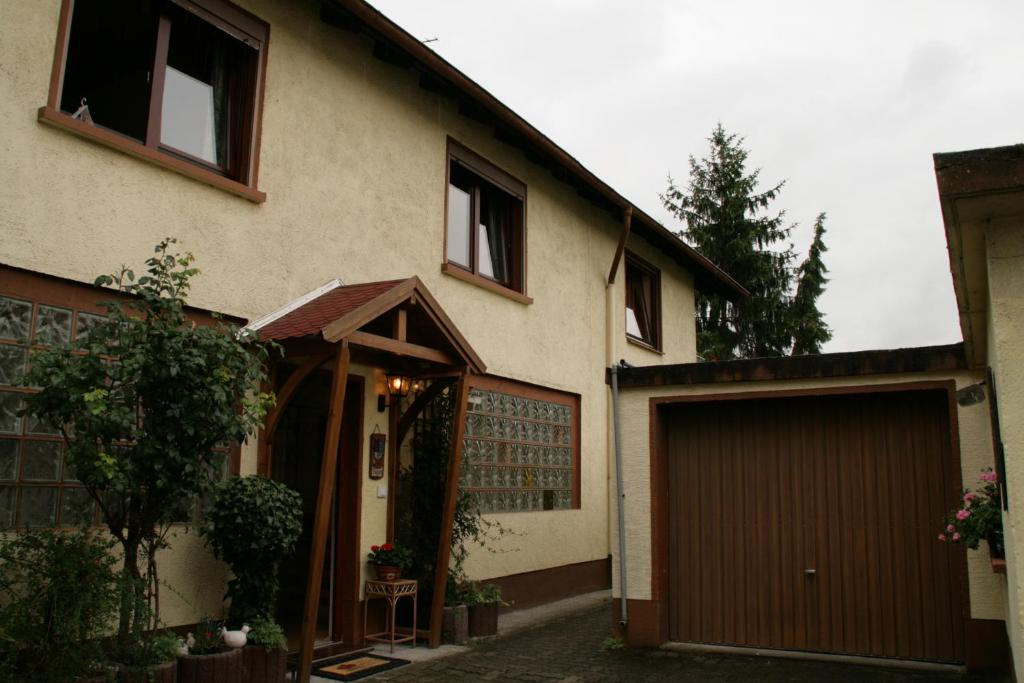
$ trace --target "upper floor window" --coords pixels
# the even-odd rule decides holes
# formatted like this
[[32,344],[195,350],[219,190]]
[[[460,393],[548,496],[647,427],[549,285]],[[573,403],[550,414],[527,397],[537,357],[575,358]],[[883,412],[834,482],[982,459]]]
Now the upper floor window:
[[253,182],[258,84],[261,80],[262,55],[268,32],[267,26],[224,0],[73,0],[57,99],[61,112],[128,138],[150,149],[247,185]]
[[642,343],[656,350],[661,350],[661,322],[660,271],[632,254],[627,253],[625,263],[626,302],[625,313],[625,326],[627,337]]
[[449,142],[446,249],[446,262],[464,272],[519,293],[525,293],[525,210],[526,188],[524,184],[458,144]]

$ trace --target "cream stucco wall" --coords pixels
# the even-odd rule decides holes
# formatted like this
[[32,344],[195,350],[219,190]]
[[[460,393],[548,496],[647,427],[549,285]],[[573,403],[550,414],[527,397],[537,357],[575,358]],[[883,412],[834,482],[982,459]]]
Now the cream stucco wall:
[[[981,381],[983,374],[965,371],[957,373],[871,376],[815,380],[740,382],[728,384],[652,387],[622,390],[621,409],[624,451],[623,455],[626,502],[626,523],[627,594],[630,599],[647,600],[651,598],[651,508],[649,399],[653,397],[732,393],[898,383],[954,379],[958,388]],[[988,402],[958,409],[958,417],[963,480],[966,486],[974,486],[980,469],[993,464]],[[1005,581],[992,572],[987,550],[968,551],[969,588],[972,618],[1003,620],[1006,600]],[[613,593],[621,596],[617,545],[612,543]],[[611,532],[616,539],[619,528],[613,515]]]
[[[625,344],[622,276],[606,301],[605,281],[621,227],[617,219],[586,202],[519,151],[496,141],[489,129],[459,115],[453,102],[420,89],[414,74],[373,58],[369,41],[320,22],[316,3],[306,1],[237,0],[271,25],[259,183],[268,201],[256,204],[37,122],[36,110],[46,99],[61,0],[0,3],[0,151],[0,263],[86,282],[125,263],[140,264],[163,236],[178,236],[182,248],[194,252],[203,274],[194,282],[191,304],[252,320],[337,276],[350,283],[419,275],[487,365],[490,373],[581,395],[582,428],[582,509],[494,516],[514,532],[499,554],[474,553],[467,567],[474,577],[491,577],[604,558],[608,552],[608,398],[602,375],[607,359],[624,357],[636,364],[693,361],[695,354],[692,279],[669,259],[634,236],[628,246],[662,270],[665,354]],[[446,136],[453,137],[526,183],[528,190],[528,292],[535,302],[528,306],[442,274]],[[202,548],[188,538],[166,553],[167,575],[186,583],[211,577],[218,565],[197,558]],[[365,481],[362,535],[365,546],[382,536],[384,500],[376,498],[376,482]],[[254,471],[255,444],[244,448],[243,472]],[[212,611],[199,604],[190,615]],[[375,400],[368,380],[367,401]]]
[[1024,217],[990,223],[985,229],[989,302],[987,339],[989,364],[992,368],[997,390],[1001,436],[1004,447],[1009,508],[1004,514],[1004,531],[1006,539],[1008,604],[1007,626],[1016,672],[1024,671],[1024,522],[1024,499],[1019,494],[1024,488]]

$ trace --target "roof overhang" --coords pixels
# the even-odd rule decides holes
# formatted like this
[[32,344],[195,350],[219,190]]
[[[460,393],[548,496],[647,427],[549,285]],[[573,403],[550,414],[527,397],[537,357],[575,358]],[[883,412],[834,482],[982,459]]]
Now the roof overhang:
[[[743,382],[820,379],[862,376],[961,370],[966,367],[963,344],[895,349],[773,357],[624,368],[617,370],[619,388],[637,387],[698,385]],[[606,381],[610,383],[610,371],[606,371]]]
[[1024,217],[1024,144],[951,153],[940,153],[933,156],[947,243],[950,266],[967,361],[971,367],[987,366],[987,334],[989,298],[986,227],[995,221]]
[[573,187],[578,194],[621,220],[623,213],[632,208],[632,232],[663,252],[692,274],[696,288],[704,292],[719,294],[733,301],[749,297],[749,292],[735,280],[653,218],[642,211],[587,169],[577,160],[485,89],[369,4],[361,0],[321,0],[323,22],[368,36],[374,43],[373,54],[383,61],[418,72],[420,86],[427,90],[456,99],[461,114],[492,128],[494,136],[502,142],[522,149],[530,161],[546,168],[559,180]]
[[344,285],[337,279],[256,320],[245,329],[258,334],[261,340],[279,342],[290,356],[316,355],[332,345],[345,341],[358,348],[365,362],[390,368],[397,366],[410,374],[420,374],[443,368],[464,368],[473,373],[484,373],[487,367],[418,277],[406,279]]

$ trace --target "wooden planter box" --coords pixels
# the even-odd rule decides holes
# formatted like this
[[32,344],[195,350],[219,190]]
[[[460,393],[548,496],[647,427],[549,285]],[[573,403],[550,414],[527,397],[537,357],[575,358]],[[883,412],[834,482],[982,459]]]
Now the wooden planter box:
[[243,680],[247,683],[283,683],[285,679],[287,658],[287,650],[281,649],[273,649],[269,650],[261,646],[251,645],[242,649],[243,657]]
[[153,667],[118,667],[117,678],[118,683],[177,683],[178,679],[177,674],[178,669],[177,662],[173,660]]
[[492,602],[473,605],[468,608],[468,620],[469,636],[474,637],[478,637],[493,636],[497,634],[498,628],[499,602]]
[[186,655],[178,657],[178,683],[241,683],[245,680],[243,676],[243,658],[242,649],[232,649],[225,651],[211,654],[197,655]]
[[447,644],[464,644],[468,639],[468,608],[464,605],[459,605],[454,607],[444,607],[442,637],[443,642]]

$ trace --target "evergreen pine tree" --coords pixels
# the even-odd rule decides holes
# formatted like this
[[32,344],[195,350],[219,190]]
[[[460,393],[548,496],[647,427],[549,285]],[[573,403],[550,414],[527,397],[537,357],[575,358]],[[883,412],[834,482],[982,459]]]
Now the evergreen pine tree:
[[719,123],[710,136],[710,154],[698,162],[691,154],[689,184],[685,190],[677,186],[670,176],[668,190],[661,197],[665,207],[685,223],[680,235],[705,256],[747,288],[752,297],[735,305],[716,294],[697,292],[696,307],[698,352],[706,360],[785,355],[792,344],[792,326],[790,322],[793,248],[785,243],[793,226],[785,224],[783,211],[771,215],[769,208],[783,186],[784,180],[764,191],[758,191],[759,169],[747,174],[745,166],[748,153],[742,146],[743,138],[727,133]]
[[824,223],[826,216],[824,212],[817,217],[814,228],[814,237],[807,256],[798,271],[798,284],[792,307],[792,316],[794,324],[792,355],[815,354],[820,353],[822,344],[832,339],[832,333],[817,306],[817,301],[829,279],[824,275],[829,271],[822,261],[822,255],[827,249],[822,238],[825,232]]

